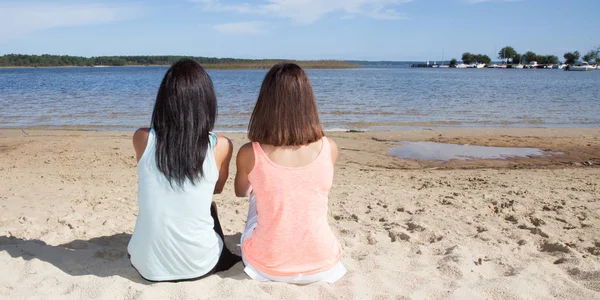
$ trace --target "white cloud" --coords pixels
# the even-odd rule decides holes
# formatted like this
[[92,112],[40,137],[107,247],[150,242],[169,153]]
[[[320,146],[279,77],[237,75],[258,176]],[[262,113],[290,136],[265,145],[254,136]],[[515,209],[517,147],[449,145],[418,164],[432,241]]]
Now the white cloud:
[[43,3],[22,3],[20,4],[0,4],[0,42],[19,37],[34,32],[47,29],[62,27],[71,27],[98,24],[109,23],[133,18],[140,14],[140,10],[127,7],[121,7],[96,4],[84,4],[62,5]]
[[239,22],[235,23],[227,23],[214,25],[213,28],[218,31],[222,33],[229,34],[252,35],[258,35],[266,33],[267,31],[265,22]]
[[315,22],[329,14],[336,13],[344,14],[344,18],[350,18],[356,16],[362,16],[379,19],[390,19],[394,20],[407,18],[396,10],[396,6],[413,1],[414,0],[264,0],[259,4],[224,4],[217,0],[189,0],[193,2],[201,3],[206,10],[217,11],[226,11],[245,14],[270,15],[293,20],[295,22],[303,24],[310,24]]

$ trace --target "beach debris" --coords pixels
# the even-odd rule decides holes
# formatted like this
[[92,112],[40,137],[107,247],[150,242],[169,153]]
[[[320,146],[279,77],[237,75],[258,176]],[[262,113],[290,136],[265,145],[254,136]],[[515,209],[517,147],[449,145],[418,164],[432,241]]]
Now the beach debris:
[[370,245],[375,245],[377,244],[377,240],[375,238],[372,233],[368,233],[370,234],[367,237],[367,243]]
[[587,251],[591,254],[595,256],[600,256],[600,241],[596,241],[594,244],[594,247],[591,247],[587,248]]
[[357,215],[356,214],[352,214],[350,217],[350,219],[356,222],[358,222],[359,219]]
[[[440,204],[445,205],[452,205],[452,202],[450,200],[446,199],[442,199],[440,202]],[[447,198],[451,196],[446,196],[446,198]],[[454,199],[452,196],[451,199]]]
[[556,260],[555,259],[554,264],[561,264],[567,262],[567,259],[565,258],[560,258]]
[[540,225],[544,225],[547,224],[543,220],[533,216],[530,216],[530,220],[533,225],[537,227],[542,226]]
[[570,252],[570,248],[560,243],[556,243],[544,242],[540,247],[540,252],[551,252],[549,253],[557,252],[568,253]]
[[522,246],[528,243],[526,242],[528,241],[521,239],[523,240],[520,240],[516,243],[521,246]]
[[445,251],[445,255],[449,255],[450,254],[457,248],[458,248],[458,245],[453,245],[455,246],[452,246],[446,249]]
[[393,230],[388,230],[388,235],[391,241],[391,242],[395,242],[399,240],[406,241],[408,241],[410,238],[411,237],[407,234],[406,233]]
[[555,205],[551,207],[546,205],[544,205],[542,209],[544,211],[556,211],[560,209],[563,209],[564,207],[560,205]]
[[531,234],[538,235],[539,235],[545,238],[549,238],[549,235],[543,232],[540,228],[536,227],[532,228],[522,224],[518,226],[519,229],[528,230],[529,230]]
[[505,220],[515,224],[519,223],[518,222],[517,218],[513,215],[509,215],[505,217]]
[[407,221],[409,222],[406,222],[407,229],[412,232],[416,231],[421,232],[425,230],[426,229],[422,226],[415,223],[411,221]]

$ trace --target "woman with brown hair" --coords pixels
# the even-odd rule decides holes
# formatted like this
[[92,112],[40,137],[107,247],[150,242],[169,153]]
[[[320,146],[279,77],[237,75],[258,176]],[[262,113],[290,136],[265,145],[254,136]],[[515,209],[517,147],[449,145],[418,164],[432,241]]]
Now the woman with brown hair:
[[328,195],[333,179],[334,166],[338,153],[337,147],[334,141],[325,137],[320,123],[312,87],[307,75],[297,64],[281,63],[274,66],[267,74],[263,82],[258,99],[250,120],[248,136],[251,142],[241,147],[237,156],[237,171],[235,181],[235,190],[238,197],[249,197],[250,201],[246,228],[242,236],[242,258],[246,266],[245,271],[252,278],[261,281],[277,281],[301,284],[322,281],[333,283],[342,277],[347,271],[341,263],[342,251],[340,245],[328,224]]

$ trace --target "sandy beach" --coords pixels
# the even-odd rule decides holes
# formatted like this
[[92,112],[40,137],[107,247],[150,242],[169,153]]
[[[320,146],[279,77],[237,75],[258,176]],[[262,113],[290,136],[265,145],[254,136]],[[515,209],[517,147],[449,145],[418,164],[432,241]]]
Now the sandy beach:
[[[130,132],[1,129],[0,137],[0,299],[388,299],[600,299],[600,129],[421,129],[398,131],[327,133],[339,144],[340,154],[330,198],[330,223],[344,250],[343,262],[348,274],[334,285],[319,283],[303,286],[252,281],[244,274],[241,262],[230,270],[198,281],[181,283],[152,283],[144,281],[129,264],[126,249],[137,214],[137,179]],[[387,154],[397,141],[429,141],[488,146],[536,147],[550,154],[545,157],[441,162],[396,158]],[[222,195],[215,196],[228,246],[235,249],[246,221],[247,199],[234,197],[235,156],[229,180]],[[225,134],[232,139],[236,151],[247,140],[242,133]]]

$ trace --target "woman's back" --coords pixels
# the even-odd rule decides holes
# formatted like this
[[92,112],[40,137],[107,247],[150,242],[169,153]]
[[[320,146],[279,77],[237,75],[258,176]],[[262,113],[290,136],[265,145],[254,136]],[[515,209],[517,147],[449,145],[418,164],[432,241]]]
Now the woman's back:
[[296,283],[307,283],[319,281],[334,282],[343,276],[346,271],[340,261],[342,253],[339,243],[328,225],[328,196],[333,180],[333,166],[337,156],[337,145],[325,137],[319,118],[314,95],[308,76],[297,64],[281,63],[272,67],[265,76],[248,128],[248,137],[251,142],[241,148],[236,159],[237,170],[235,181],[235,192],[238,197],[250,196],[248,217],[242,239],[242,252],[246,265],[245,272],[254,279],[262,281],[269,280]]
[[213,151],[216,141],[216,136],[212,134],[203,165],[203,176],[193,185],[189,180],[181,187],[170,182],[158,169],[155,155],[156,147],[156,136],[153,129],[149,131],[146,148],[138,164],[138,193],[139,213],[134,231],[127,250],[131,256],[131,262],[144,278],[156,281],[198,277],[207,273],[215,266],[224,243],[213,229],[214,222],[210,212],[212,197],[219,174]]
[[251,143],[254,154],[254,167],[248,175],[256,201],[258,216],[258,225],[251,236],[242,246],[246,261],[260,271],[273,276],[294,276],[300,274],[314,274],[331,268],[337,264],[341,257],[341,249],[328,224],[328,195],[333,179],[333,166],[330,143],[326,137],[316,142],[305,146],[287,147],[261,146],[258,142]]
[[144,278],[155,281],[189,280],[203,277],[228,269],[241,259],[223,246],[223,232],[219,222],[216,207],[212,200],[213,193],[220,193],[227,179],[232,150],[231,142],[226,138],[212,133],[217,113],[217,101],[211,79],[198,63],[189,59],[181,59],[168,69],[160,85],[152,114],[151,128],[141,128],[133,135],[133,144],[138,162],[138,196],[139,212],[135,228],[128,247],[131,263]]

